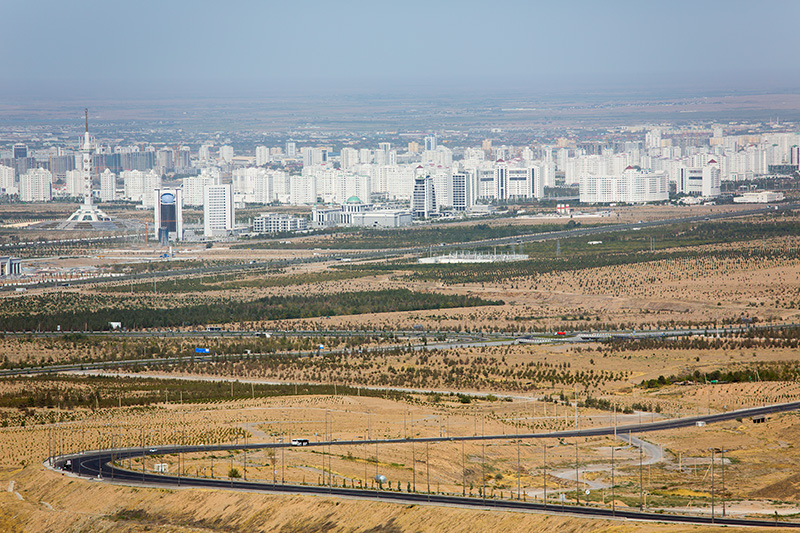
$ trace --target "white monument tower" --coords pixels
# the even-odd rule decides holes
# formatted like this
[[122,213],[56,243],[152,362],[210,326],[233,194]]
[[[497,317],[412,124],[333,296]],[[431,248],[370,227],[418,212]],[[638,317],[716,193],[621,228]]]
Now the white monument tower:
[[100,210],[97,206],[93,205],[92,190],[92,143],[88,129],[88,108],[85,111],[85,127],[84,142],[81,149],[82,157],[82,165],[81,169],[83,181],[83,189],[84,203],[68,218],[68,222],[88,222],[111,221],[110,217]]

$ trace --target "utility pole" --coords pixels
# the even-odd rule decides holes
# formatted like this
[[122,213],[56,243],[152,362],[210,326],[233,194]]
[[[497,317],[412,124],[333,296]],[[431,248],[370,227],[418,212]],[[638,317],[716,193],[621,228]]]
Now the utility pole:
[[482,441],[482,497],[485,505],[486,494],[485,471],[485,441]]
[[465,457],[464,446],[464,442],[463,440],[461,441],[462,447],[462,496],[465,496],[465,485],[466,481],[465,476],[466,476],[465,467]]
[[725,467],[724,448],[721,449],[722,463],[722,474],[721,478],[722,488],[722,516],[724,519],[726,515],[725,494],[725,486],[724,481]]
[[142,453],[142,480],[144,483],[145,477],[145,447],[144,428],[142,427],[141,431]]
[[579,470],[578,441],[578,437],[576,437],[575,444],[575,461],[576,483],[576,503],[579,507],[580,504],[579,477]]
[[416,492],[415,473],[415,449],[414,442],[412,439],[412,488],[413,492]]
[[516,499],[520,500],[521,498],[521,474],[520,451],[520,441],[521,440],[517,439],[517,444],[518,466],[518,498]]
[[575,407],[575,426],[576,432],[579,428],[578,415],[578,405],[577,386],[577,382],[575,382],[574,385]]
[[616,411],[616,404],[614,404],[614,439],[612,443],[611,469],[612,483],[611,487],[612,493],[612,516],[615,516],[615,450],[617,439]]
[[426,442],[426,466],[427,488],[427,492],[430,496],[430,471],[429,464],[430,466],[429,457],[429,442]]
[[714,510],[715,512],[714,505],[714,457],[715,449],[711,449],[712,454],[711,465],[711,514],[712,524],[714,521]]
[[543,443],[543,504],[546,509],[547,502],[547,490],[546,479],[547,475],[546,464],[546,450],[547,448],[546,443]]
[[[643,511],[643,455],[641,442],[639,446],[640,470],[640,511]],[[629,443],[632,444],[631,435],[629,431]]]

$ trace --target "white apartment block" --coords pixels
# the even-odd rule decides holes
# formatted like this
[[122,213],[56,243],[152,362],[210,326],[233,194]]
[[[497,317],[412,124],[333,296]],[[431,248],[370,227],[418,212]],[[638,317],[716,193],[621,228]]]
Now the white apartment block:
[[206,186],[220,185],[220,177],[202,173],[198,176],[186,177],[183,180],[183,198],[184,206],[200,206],[204,205],[204,193]]
[[677,191],[682,194],[712,198],[720,196],[721,190],[721,176],[719,163],[714,159],[709,159],[704,165],[697,167],[693,167],[681,166],[678,168]]
[[245,203],[252,203],[265,205],[273,202],[272,181],[272,175],[265,168],[252,167],[234,169],[232,178],[234,194],[241,195]]
[[287,214],[273,213],[262,213],[253,220],[253,232],[259,234],[277,233],[288,232],[303,231],[308,228],[308,220],[305,218],[292,216]]
[[412,203],[412,212],[414,218],[423,219],[429,218],[433,215],[438,213],[433,178],[429,176],[422,176],[415,179]]
[[116,175],[106,168],[100,176],[100,200],[103,202],[112,202],[116,200],[117,186],[116,179]]
[[261,166],[265,165],[271,161],[270,152],[268,147],[264,146],[257,146],[255,150],[255,162],[256,166]]
[[35,168],[20,176],[20,200],[24,202],[46,202],[52,200],[52,175],[47,169]]
[[6,194],[11,195],[19,193],[15,181],[15,169],[11,167],[0,165],[0,194]]
[[219,158],[225,162],[229,163],[233,160],[234,156],[234,148],[228,145],[224,145],[220,147],[219,154]]
[[669,193],[667,176],[665,172],[642,171],[629,166],[621,175],[585,175],[580,184],[580,202],[585,203],[644,203],[664,201],[669,200]]
[[234,210],[232,186],[229,183],[224,185],[206,185],[204,188],[204,197],[203,201],[204,213],[204,236],[209,237],[224,235],[234,229]]
[[127,170],[121,172],[120,175],[123,181],[124,195],[125,199],[135,202],[141,202],[143,206],[153,207],[153,191],[158,188],[161,188],[161,176],[154,171]]
[[83,196],[84,192],[84,179],[82,170],[67,170],[65,177],[65,194],[69,197],[74,197]]

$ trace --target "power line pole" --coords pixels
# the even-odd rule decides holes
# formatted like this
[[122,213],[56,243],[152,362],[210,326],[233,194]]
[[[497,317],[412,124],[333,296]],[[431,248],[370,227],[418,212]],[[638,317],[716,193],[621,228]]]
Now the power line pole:
[[724,453],[725,451],[723,447],[721,450],[722,462],[722,474],[721,478],[722,488],[722,516],[724,519],[726,515],[725,494],[725,486],[724,482],[725,480],[724,476],[725,472],[725,462]]
[[429,457],[429,442],[426,442],[426,466],[427,488],[427,492],[430,496],[430,473],[429,464],[430,466]]
[[576,484],[576,503],[579,507],[580,504],[579,477],[579,468],[578,443],[578,439],[576,436],[575,445],[575,462]]
[[461,443],[462,445],[462,496],[465,496],[465,486],[466,480],[465,461],[464,442],[463,439]]
[[712,524],[714,521],[715,510],[714,507],[714,455],[715,451],[712,447],[711,452],[712,452],[711,465],[711,514]]
[[486,499],[486,489],[485,466],[485,441],[482,441],[482,496],[484,504]]
[[517,444],[518,466],[518,498],[516,499],[520,500],[521,498],[521,476],[522,470],[521,472],[520,453],[520,439],[517,439]]
[[546,450],[547,448],[546,443],[543,443],[543,505],[546,509],[547,501],[547,490],[546,479],[547,475],[546,464]]
[[[640,511],[643,511],[643,453],[642,448],[643,448],[641,440],[639,446],[640,470]],[[631,435],[629,431],[629,443],[633,444],[632,443]]]
[[612,484],[611,488],[612,492],[612,516],[615,516],[615,450],[617,438],[617,429],[616,408],[616,404],[614,404],[614,439],[612,443],[611,472],[612,480]]

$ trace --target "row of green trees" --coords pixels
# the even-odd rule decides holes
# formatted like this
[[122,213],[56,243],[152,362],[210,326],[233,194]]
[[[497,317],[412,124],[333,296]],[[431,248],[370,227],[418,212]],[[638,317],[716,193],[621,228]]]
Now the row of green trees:
[[169,308],[152,308],[130,299],[126,308],[102,308],[94,310],[59,310],[38,314],[22,313],[3,316],[1,324],[5,331],[55,330],[60,326],[61,330],[105,330],[109,328],[108,321],[118,321],[131,328],[161,328],[223,323],[281,320],[327,316],[349,315],[495,305],[502,305],[503,301],[491,301],[471,296],[416,292],[405,289],[391,289],[386,290],[363,292],[348,292],[331,295],[327,294],[271,296],[249,301],[232,301],[179,305]]

